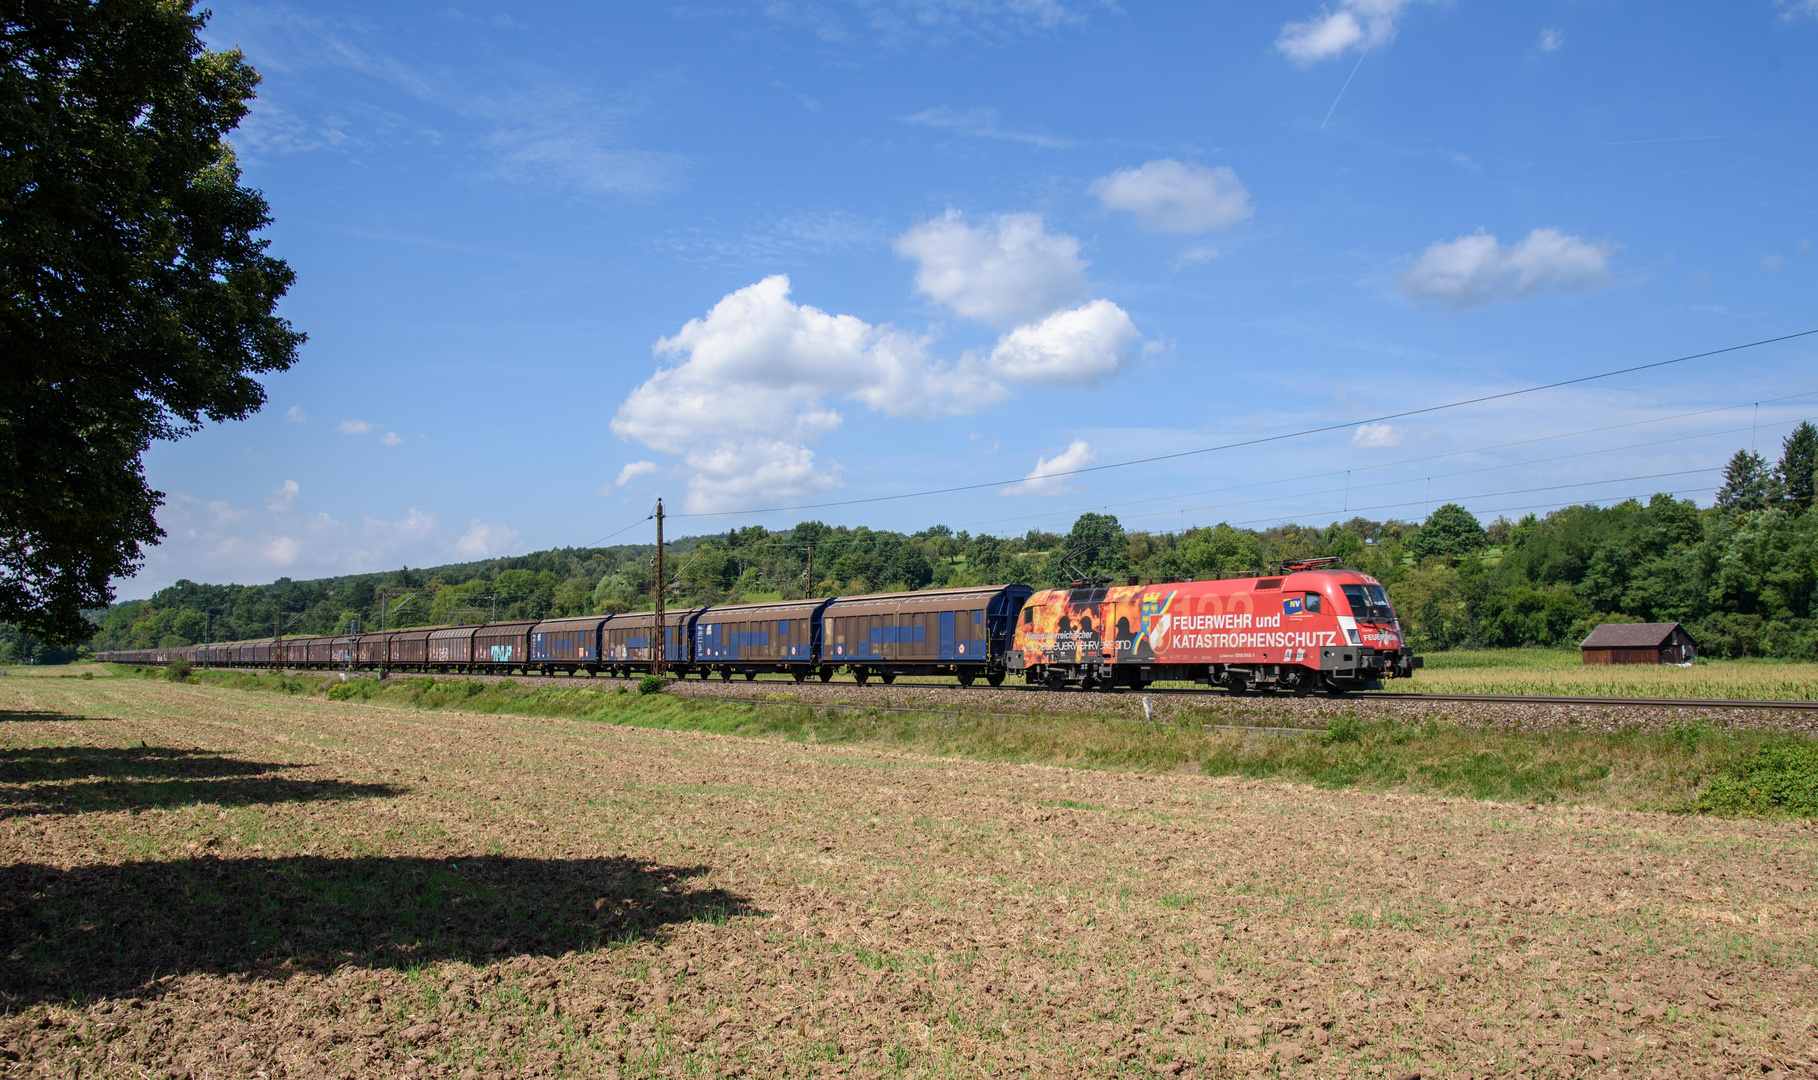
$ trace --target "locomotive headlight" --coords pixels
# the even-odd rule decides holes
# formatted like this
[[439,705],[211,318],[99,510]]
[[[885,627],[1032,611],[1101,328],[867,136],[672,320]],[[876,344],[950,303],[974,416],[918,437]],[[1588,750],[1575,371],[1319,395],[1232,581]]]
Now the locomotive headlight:
[[1354,645],[1359,645],[1361,641],[1360,635],[1357,629],[1352,628],[1347,631],[1350,643]]

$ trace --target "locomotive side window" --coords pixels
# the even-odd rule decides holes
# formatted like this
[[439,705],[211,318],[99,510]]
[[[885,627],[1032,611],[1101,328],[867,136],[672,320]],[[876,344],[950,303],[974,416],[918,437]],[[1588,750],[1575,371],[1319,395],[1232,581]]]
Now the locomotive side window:
[[1033,607],[1025,606],[1023,610],[1023,616],[1022,620],[1025,625],[1031,625],[1033,622]]
[[1305,599],[1305,611],[1310,614],[1321,612],[1321,594],[1317,593],[1307,593]]

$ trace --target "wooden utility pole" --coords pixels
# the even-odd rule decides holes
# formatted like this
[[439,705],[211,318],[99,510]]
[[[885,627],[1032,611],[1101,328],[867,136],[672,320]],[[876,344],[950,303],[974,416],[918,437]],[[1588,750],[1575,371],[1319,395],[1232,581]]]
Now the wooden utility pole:
[[814,564],[813,560],[814,550],[814,545],[810,543],[807,547],[807,584],[806,595],[809,599],[814,597]]
[[664,538],[663,533],[664,511],[662,501],[659,496],[654,516],[656,521],[656,541],[654,623],[652,642],[652,672],[659,676],[664,674],[666,665],[665,581],[664,564]]

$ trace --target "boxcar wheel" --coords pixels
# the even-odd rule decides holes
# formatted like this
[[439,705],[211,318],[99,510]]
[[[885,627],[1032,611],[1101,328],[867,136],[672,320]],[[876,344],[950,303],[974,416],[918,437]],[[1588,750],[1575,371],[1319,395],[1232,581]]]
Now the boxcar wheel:
[[756,676],[756,671],[747,671],[743,673],[746,681],[754,681]]
[[896,678],[896,673],[887,672],[880,675],[882,682],[887,685],[893,684]]
[[805,670],[797,669],[791,673],[795,682],[799,684],[805,682],[808,674]]
[[834,674],[833,668],[824,667],[819,670],[818,675],[820,681],[824,683],[830,682]]
[[974,682],[977,676],[972,672],[963,672],[956,676],[961,687],[970,687]]
[[869,673],[865,668],[858,668],[853,670],[853,676],[856,684],[863,685],[868,681]]
[[994,671],[987,674],[986,679],[987,683],[992,687],[1000,687],[1005,680],[1005,673],[1000,671]]
[[722,668],[719,673],[723,682],[730,682],[732,677],[732,671],[728,668]]

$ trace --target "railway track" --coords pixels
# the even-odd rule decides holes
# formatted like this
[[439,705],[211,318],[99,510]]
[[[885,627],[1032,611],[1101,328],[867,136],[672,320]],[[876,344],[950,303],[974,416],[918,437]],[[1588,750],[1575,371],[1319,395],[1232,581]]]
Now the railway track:
[[[1541,705],[1702,709],[1707,710],[1739,709],[1806,712],[1818,712],[1818,701],[1697,698],[1653,698],[1590,696],[1410,693],[1387,691],[1362,691],[1339,695],[1322,695],[1316,699],[1327,701]],[[963,693],[984,695],[996,692],[1047,693],[1112,700],[1146,695],[1182,698],[1201,697],[1211,700],[1234,700],[1227,692],[1198,688],[1150,688],[1138,691],[1121,688],[1107,691],[1048,690],[1038,686],[1007,685],[995,688],[977,687],[963,689]],[[784,679],[761,679],[747,684],[753,689],[766,688],[824,687],[841,691],[881,695],[893,689],[935,688],[961,692],[963,688],[951,683],[860,684],[849,681],[798,684]],[[636,681],[602,676],[591,680],[569,675],[456,676],[494,680],[508,677],[517,682],[540,682],[574,684],[590,681],[605,684]],[[1291,695],[1260,695],[1252,693],[1239,698],[1260,702],[1297,700]],[[768,700],[717,692],[711,696],[719,700],[738,701]],[[717,681],[684,679],[673,684],[683,687],[706,685]],[[334,674],[312,670],[292,672],[299,674]],[[739,682],[718,684],[733,688]],[[392,677],[412,677],[399,672]]]
[[[1709,698],[1654,698],[1587,696],[1404,693],[1385,691],[1363,691],[1337,696],[1328,696],[1326,700],[1485,703],[1520,704],[1587,705],[1723,709],[1734,708],[1809,711],[1818,712],[1818,701],[1721,699]],[[1207,694],[1211,691],[1190,689],[1151,689],[1141,692],[1152,694],[1183,695]]]

